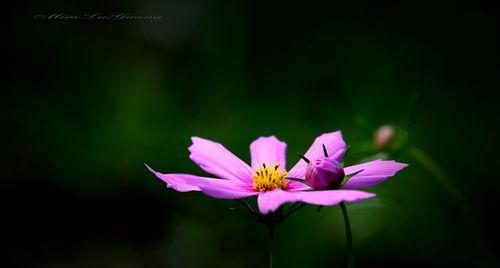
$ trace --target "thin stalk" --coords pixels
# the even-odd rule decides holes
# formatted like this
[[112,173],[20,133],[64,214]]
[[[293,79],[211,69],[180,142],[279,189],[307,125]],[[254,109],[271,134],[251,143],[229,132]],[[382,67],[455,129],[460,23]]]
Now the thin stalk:
[[350,268],[354,268],[354,253],[353,248],[352,235],[349,217],[347,209],[344,202],[342,202],[339,204],[342,211],[343,216],[344,220],[346,235],[347,244],[348,248],[348,267]]
[[272,268],[273,268],[274,250],[274,226],[272,225],[268,225],[269,241],[269,267]]

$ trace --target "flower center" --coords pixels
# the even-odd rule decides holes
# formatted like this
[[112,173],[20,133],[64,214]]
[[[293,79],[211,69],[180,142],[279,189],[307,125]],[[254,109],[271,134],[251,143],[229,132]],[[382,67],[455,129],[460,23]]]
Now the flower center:
[[268,166],[264,163],[262,164],[262,168],[256,169],[252,177],[253,181],[253,188],[258,191],[262,192],[273,189],[277,188],[278,189],[285,189],[287,185],[286,178],[287,174],[288,174],[286,170],[282,169],[280,171],[279,167],[280,163],[278,162],[273,166]]

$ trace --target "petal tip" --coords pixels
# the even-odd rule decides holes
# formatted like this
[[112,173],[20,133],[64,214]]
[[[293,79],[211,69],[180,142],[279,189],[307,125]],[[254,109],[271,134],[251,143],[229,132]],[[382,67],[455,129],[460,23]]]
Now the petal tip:
[[336,130],[332,131],[324,133],[320,136],[318,137],[322,137],[332,135],[332,136],[334,135],[338,135],[341,139],[342,137],[342,131],[340,130]]
[[355,195],[349,196],[347,196],[343,198],[343,202],[344,201],[351,203],[354,203],[359,202],[366,199],[372,198],[378,196],[374,193],[366,192],[365,191],[353,190],[347,190],[354,194]]
[[394,161],[395,166],[396,164],[397,171],[399,171],[409,166],[410,165],[406,163],[402,163],[400,162]]
[[148,170],[154,174],[156,174],[156,171],[151,168],[150,166],[145,163],[143,163]]
[[286,143],[280,140],[274,135],[269,135],[271,136],[261,136],[254,140],[251,144],[253,144],[258,141],[269,141],[278,142],[278,143],[286,145]]

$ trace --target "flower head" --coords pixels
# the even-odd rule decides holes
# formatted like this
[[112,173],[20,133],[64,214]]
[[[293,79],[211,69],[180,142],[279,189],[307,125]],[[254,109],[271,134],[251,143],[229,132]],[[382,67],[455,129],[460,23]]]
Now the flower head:
[[274,166],[268,166],[263,162],[261,168],[255,169],[254,174],[252,177],[253,181],[253,189],[262,192],[269,190],[276,189],[286,189],[287,183],[286,177],[287,173],[285,170],[279,168],[280,164],[278,161]]
[[[263,215],[276,210],[283,204],[289,202],[300,202],[322,206],[335,205],[343,201],[354,202],[375,196],[374,194],[353,189],[371,186],[384,181],[407,165],[391,161],[378,160],[340,169],[337,165],[345,152],[346,146],[340,131],[322,134],[313,143],[304,156],[313,161],[314,165],[309,166],[303,161],[299,161],[287,172],[286,167],[286,144],[273,136],[259,138],[250,144],[251,166],[245,163],[219,143],[197,137],[192,138],[193,144],[189,147],[190,157],[200,168],[216,177],[211,178],[185,174],[163,174],[156,171],[147,166],[149,170],[166,183],[168,187],[181,192],[194,191],[200,191],[214,198],[227,199],[239,199],[258,195],[258,205],[260,211]],[[314,185],[312,188],[305,184],[305,179],[309,171],[309,177],[319,189],[323,189],[322,185],[329,185],[340,178],[342,173],[347,175],[354,174],[340,189],[316,190]],[[323,158],[323,148],[332,154],[327,160]],[[295,180],[302,179],[304,183]]]

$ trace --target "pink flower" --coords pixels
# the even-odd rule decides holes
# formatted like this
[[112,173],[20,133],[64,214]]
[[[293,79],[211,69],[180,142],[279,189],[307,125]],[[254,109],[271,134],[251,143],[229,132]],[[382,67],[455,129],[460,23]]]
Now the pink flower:
[[[376,196],[374,194],[353,189],[368,187],[382,182],[408,165],[392,161],[377,160],[344,168],[346,176],[359,172],[350,178],[340,189],[324,190],[315,190],[301,182],[287,179],[288,178],[296,178],[305,179],[308,164],[300,159],[287,173],[285,164],[286,144],[275,137],[261,137],[250,144],[251,166],[248,165],[220,144],[209,140],[197,137],[192,138],[193,143],[189,148],[191,159],[205,171],[218,178],[211,178],[185,174],[163,174],[155,171],[146,165],[149,170],[166,183],[168,187],[181,192],[194,191],[200,191],[214,198],[227,199],[239,199],[254,196],[259,196],[257,201],[260,212],[264,214],[277,210],[280,206],[288,202],[300,202],[317,205],[326,206],[335,205],[343,201],[355,202]],[[323,134],[316,139],[305,154],[306,159],[314,161],[323,157],[323,146],[331,154],[330,158],[335,159],[339,162],[346,150],[346,145],[340,131]]]

